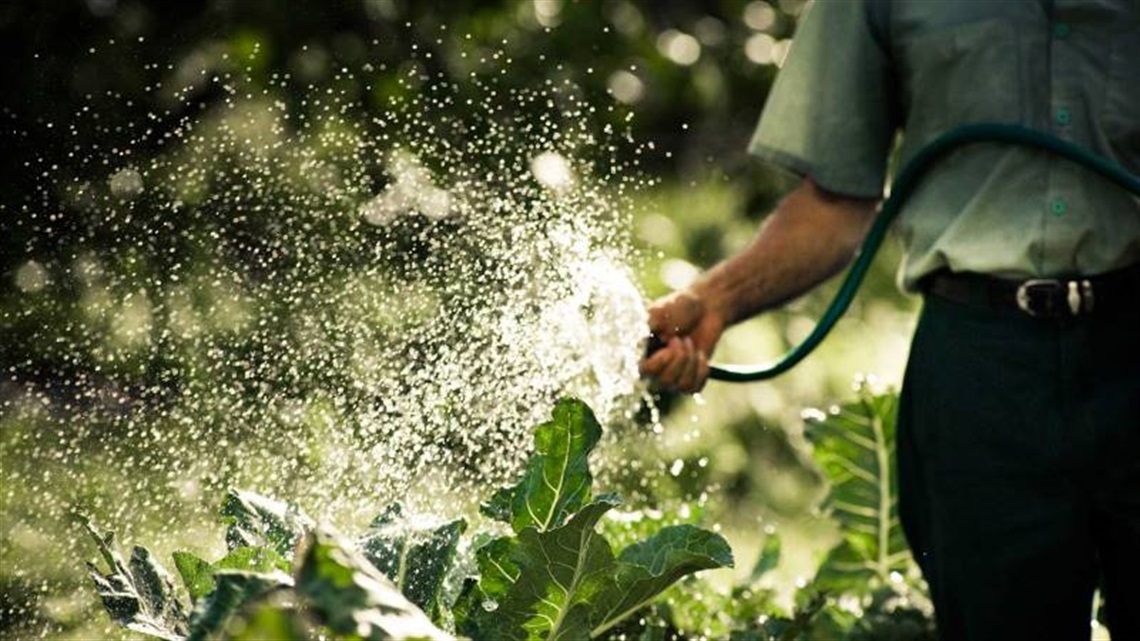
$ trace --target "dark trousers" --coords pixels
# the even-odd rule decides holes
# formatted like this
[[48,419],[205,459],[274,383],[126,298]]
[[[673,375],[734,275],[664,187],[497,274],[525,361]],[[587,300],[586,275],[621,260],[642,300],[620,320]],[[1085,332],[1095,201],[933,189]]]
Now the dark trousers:
[[898,442],[901,518],[909,543],[931,588],[941,640],[1089,640],[1093,596],[1098,584],[1105,592],[1107,621],[1114,641],[1140,641],[1140,312],[1129,311],[1064,321],[1041,321],[1010,311],[968,307],[928,295],[915,336],[900,403]]

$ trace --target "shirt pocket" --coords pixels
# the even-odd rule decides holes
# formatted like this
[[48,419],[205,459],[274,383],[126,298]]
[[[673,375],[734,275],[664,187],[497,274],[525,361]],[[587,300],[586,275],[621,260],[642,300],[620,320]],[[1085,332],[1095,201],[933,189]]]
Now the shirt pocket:
[[903,39],[897,52],[903,87],[907,146],[920,146],[953,126],[977,122],[1022,122],[1022,89],[1016,31],[1007,19],[991,18],[922,33]]
[[1130,29],[1114,35],[1108,66],[1108,83],[1103,107],[1101,123],[1109,143],[1120,161],[1134,171],[1140,170],[1140,33]]

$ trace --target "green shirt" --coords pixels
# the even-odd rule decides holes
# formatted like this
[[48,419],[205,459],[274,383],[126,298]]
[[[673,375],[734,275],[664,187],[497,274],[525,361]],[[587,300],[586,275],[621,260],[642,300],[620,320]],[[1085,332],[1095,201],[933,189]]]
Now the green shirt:
[[[802,20],[786,63],[778,75],[749,151],[814,181],[824,189],[849,196],[878,197],[883,193],[888,161],[900,132],[899,163],[905,163],[925,144],[953,126],[974,122],[1018,123],[1060,136],[1116,161],[1133,173],[1140,173],[1140,0],[988,0],[817,0]],[[1075,164],[1035,151],[994,143],[961,148],[936,166],[913,195],[895,226],[907,248],[900,279],[912,291],[922,276],[942,268],[1014,278],[1095,275],[1140,261],[1140,199]]]

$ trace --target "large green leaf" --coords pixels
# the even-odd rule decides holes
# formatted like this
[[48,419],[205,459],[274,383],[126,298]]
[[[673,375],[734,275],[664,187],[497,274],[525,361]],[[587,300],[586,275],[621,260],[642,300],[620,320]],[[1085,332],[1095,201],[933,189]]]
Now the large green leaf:
[[313,521],[291,504],[277,501],[249,492],[231,489],[227,493],[220,514],[227,525],[226,542],[231,551],[243,547],[270,547],[285,558],[292,558],[297,543],[307,530],[313,528]]
[[315,615],[335,633],[369,641],[396,640],[440,641],[454,639],[450,635],[436,627],[423,612],[401,594],[396,587],[359,552],[329,529],[318,526],[310,531],[302,545],[303,553],[296,569],[296,590]]
[[272,549],[261,547],[242,547],[234,550],[215,563],[211,563],[188,552],[177,551],[172,554],[177,569],[193,601],[197,601],[214,589],[214,574],[219,570],[236,570],[265,573],[279,570],[286,573],[291,571],[291,562]]
[[815,443],[813,455],[831,482],[823,507],[839,522],[842,539],[823,562],[816,577],[816,588],[829,591],[852,591],[860,595],[889,582],[891,571],[905,573],[911,561],[897,513],[897,472],[894,453],[895,420],[898,396],[894,393],[876,394],[865,385],[859,385],[857,401],[828,411],[807,414],[808,433]]
[[81,523],[95,541],[109,570],[106,575],[93,563],[87,564],[98,593],[106,610],[115,622],[133,631],[171,641],[180,641],[187,633],[187,616],[175,593],[172,577],[154,558],[146,548],[134,547],[128,565],[114,546],[114,533],[99,534],[89,519],[81,518]]
[[606,497],[585,506],[563,526],[543,532],[532,526],[525,529],[509,544],[501,546],[500,551],[508,554],[511,567],[487,586],[481,581],[484,602],[472,609],[477,620],[475,627],[484,639],[529,641],[590,638],[591,616],[596,600],[608,589],[614,578],[614,557],[608,544],[596,530],[599,519],[618,502],[612,498]]
[[223,638],[231,622],[253,603],[272,593],[292,587],[293,582],[291,577],[278,570],[267,573],[219,569],[212,574],[211,580],[214,585],[214,589],[198,601],[190,619],[190,631],[186,641],[204,641]]
[[685,576],[701,570],[733,566],[732,550],[720,535],[689,525],[679,525],[664,528],[648,539],[627,547],[618,557],[615,569],[616,579],[596,605],[591,619],[593,627],[592,636],[597,636],[649,603],[675,582]]
[[373,522],[360,542],[360,546],[366,558],[390,579],[405,596],[436,620],[439,613],[439,597],[445,580],[454,560],[460,536],[467,527],[462,519],[439,525],[405,516],[401,505],[397,502],[384,510]]
[[485,514],[510,524],[517,534],[530,526],[542,531],[558,527],[573,513],[590,500],[592,479],[588,464],[588,455],[600,439],[602,431],[593,413],[584,402],[574,399],[562,399],[555,405],[552,420],[537,427],[535,433],[535,452],[528,460],[522,479],[516,485],[500,489],[482,508]]

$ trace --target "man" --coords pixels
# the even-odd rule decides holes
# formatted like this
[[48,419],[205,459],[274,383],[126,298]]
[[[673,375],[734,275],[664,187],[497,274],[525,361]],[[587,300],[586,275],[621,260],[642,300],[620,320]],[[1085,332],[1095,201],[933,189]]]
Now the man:
[[[926,177],[895,225],[907,249],[901,272],[902,286],[925,296],[905,378],[899,417],[900,512],[910,544],[930,586],[942,639],[1088,639],[1094,588],[1104,587],[1109,628],[1116,640],[1140,639],[1140,230],[1140,199],[1067,161],[1033,150],[981,143],[953,153]],[[876,0],[821,0],[807,10],[749,150],[801,176],[803,180],[775,209],[750,247],[709,271],[688,288],[651,305],[650,327],[667,345],[642,362],[643,373],[684,392],[700,390],[708,375],[708,359],[725,327],[796,297],[841,269],[855,255],[883,193],[888,157],[902,133],[897,151],[902,164],[941,132],[969,122],[1017,122],[1073,141],[1140,172],[1140,4],[1134,0],[1008,0],[1004,1]]]

